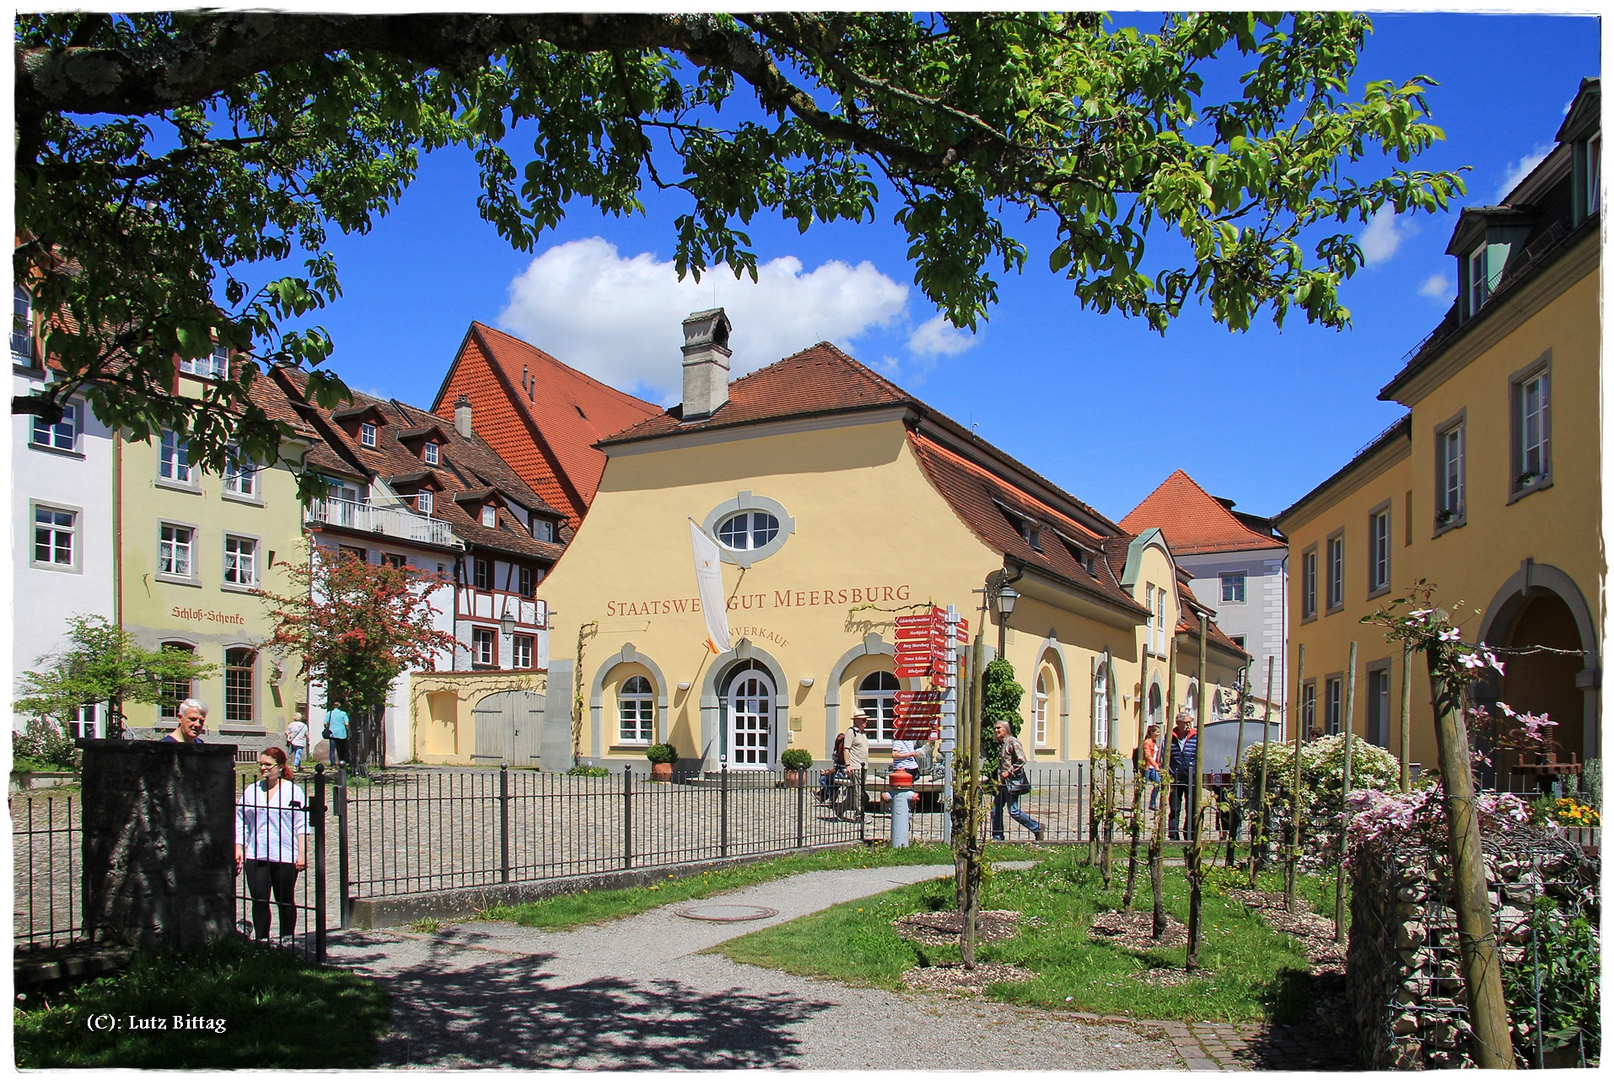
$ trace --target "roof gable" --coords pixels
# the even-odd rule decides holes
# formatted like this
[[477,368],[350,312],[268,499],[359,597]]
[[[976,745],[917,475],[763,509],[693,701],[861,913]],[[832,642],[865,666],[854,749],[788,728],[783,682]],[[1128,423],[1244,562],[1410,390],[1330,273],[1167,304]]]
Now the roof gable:
[[1145,529],[1158,528],[1163,532],[1171,551],[1180,555],[1286,547],[1284,542],[1272,536],[1265,536],[1241,522],[1227,506],[1207,493],[1182,469],[1178,469],[1118,523],[1128,533],[1142,533]]

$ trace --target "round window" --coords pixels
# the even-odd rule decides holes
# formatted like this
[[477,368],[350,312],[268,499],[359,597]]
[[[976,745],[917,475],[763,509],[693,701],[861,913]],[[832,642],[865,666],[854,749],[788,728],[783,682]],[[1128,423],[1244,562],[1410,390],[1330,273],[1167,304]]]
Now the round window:
[[762,511],[742,511],[720,521],[717,530],[717,538],[721,544],[733,551],[751,551],[763,548],[778,536],[780,528],[778,519],[772,514]]

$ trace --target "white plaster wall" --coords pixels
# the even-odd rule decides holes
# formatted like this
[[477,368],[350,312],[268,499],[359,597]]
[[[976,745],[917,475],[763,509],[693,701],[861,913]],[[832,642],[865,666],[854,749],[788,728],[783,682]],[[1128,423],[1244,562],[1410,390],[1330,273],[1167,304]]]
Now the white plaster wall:
[[[1273,657],[1273,699],[1275,720],[1282,702],[1287,702],[1285,602],[1287,571],[1283,549],[1178,556],[1178,564],[1193,574],[1191,586],[1196,597],[1215,611],[1218,625],[1228,636],[1244,636],[1246,650],[1252,654],[1252,698],[1265,694],[1267,657]],[[1246,573],[1245,603],[1222,603],[1220,574],[1242,571]]]
[[[65,643],[68,617],[77,613],[113,618],[112,441],[110,430],[94,418],[80,401],[81,429],[73,453],[31,446],[32,416],[13,416],[11,441],[13,585],[11,626],[12,694],[16,688],[16,677],[24,671],[39,668],[41,659]],[[34,537],[32,503],[36,499],[79,512],[76,564],[73,570],[33,567]],[[13,395],[28,395],[42,382],[41,375],[13,366]],[[12,714],[14,728],[24,728],[28,717]]]

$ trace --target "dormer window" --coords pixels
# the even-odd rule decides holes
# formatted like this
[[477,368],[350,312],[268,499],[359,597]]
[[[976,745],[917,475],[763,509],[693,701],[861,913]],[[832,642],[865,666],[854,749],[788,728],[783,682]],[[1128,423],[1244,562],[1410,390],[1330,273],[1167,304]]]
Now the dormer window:
[[27,289],[20,285],[14,285],[14,308],[11,335],[11,350],[14,362],[27,366],[31,366],[34,354],[33,318],[31,303],[31,295]]
[[418,511],[424,514],[431,515],[434,506],[433,493],[428,490],[421,490],[416,495],[416,506]]
[[497,508],[492,504],[486,504],[481,508],[480,519],[482,526],[489,528],[495,528],[497,525]]
[[1586,159],[1587,190],[1586,195],[1587,216],[1598,212],[1600,205],[1600,134],[1592,136],[1587,142]]
[[546,542],[554,542],[554,524],[550,521],[533,517],[532,522],[532,532],[535,539]]
[[1468,296],[1468,316],[1473,317],[1488,299],[1489,281],[1486,270],[1486,245],[1482,244],[1467,256]]
[[426,464],[431,465],[438,465],[440,461],[439,452],[439,444],[427,441],[423,447],[423,459]]
[[182,359],[179,366],[181,372],[203,378],[224,379],[227,374],[230,353],[228,347],[221,344],[215,344],[209,357]]
[[364,422],[359,425],[359,442],[366,447],[373,448],[377,447],[377,427],[374,423]]

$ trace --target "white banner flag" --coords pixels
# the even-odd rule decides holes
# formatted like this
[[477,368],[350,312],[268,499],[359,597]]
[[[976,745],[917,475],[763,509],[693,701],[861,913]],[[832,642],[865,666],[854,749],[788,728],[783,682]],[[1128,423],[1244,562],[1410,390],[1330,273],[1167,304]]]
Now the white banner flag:
[[697,588],[709,635],[707,645],[715,653],[727,652],[731,647],[721,569],[721,557],[718,547],[691,518],[690,525],[694,557]]

